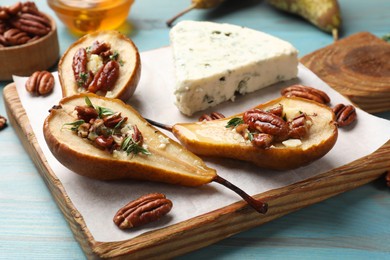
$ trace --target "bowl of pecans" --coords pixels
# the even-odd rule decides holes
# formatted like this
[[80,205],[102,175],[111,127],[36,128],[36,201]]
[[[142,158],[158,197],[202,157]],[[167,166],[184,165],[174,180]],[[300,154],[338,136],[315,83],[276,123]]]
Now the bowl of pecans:
[[12,80],[12,75],[27,76],[38,70],[46,70],[55,65],[59,57],[59,47],[56,24],[53,18],[46,14],[39,11],[35,3],[31,1],[25,2],[18,2],[10,6],[0,6],[0,59],[4,65],[0,67],[0,80]]

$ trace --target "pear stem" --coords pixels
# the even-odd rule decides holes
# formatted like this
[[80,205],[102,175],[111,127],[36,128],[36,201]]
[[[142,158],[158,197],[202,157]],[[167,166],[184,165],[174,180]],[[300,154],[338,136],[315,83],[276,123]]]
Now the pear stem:
[[196,4],[193,4],[191,5],[187,8],[180,12],[176,15],[170,19],[166,21],[167,26],[170,27],[171,27],[174,21],[183,15],[196,8]]
[[152,125],[163,129],[168,131],[172,132],[172,126],[166,124],[160,123],[150,119],[145,118],[146,121]]
[[241,189],[236,186],[225,179],[217,175],[216,176],[213,180],[214,181],[230,189],[236,193],[240,196],[253,208],[258,212],[264,214],[267,212],[268,208],[268,204],[263,202],[259,200],[254,199],[253,197],[249,195]]

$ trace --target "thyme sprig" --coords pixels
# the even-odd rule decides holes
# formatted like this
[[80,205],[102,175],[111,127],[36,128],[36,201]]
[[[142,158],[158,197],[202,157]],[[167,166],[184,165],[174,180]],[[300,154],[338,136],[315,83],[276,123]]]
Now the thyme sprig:
[[87,105],[87,106],[95,108],[98,113],[98,117],[101,118],[112,115],[115,113],[114,111],[108,108],[103,107],[99,106],[93,105],[91,101],[88,97],[89,96],[85,96],[85,102]]
[[70,130],[75,131],[77,131],[81,124],[82,126],[82,124],[86,122],[83,120],[77,120],[75,121],[70,123],[66,123],[62,125],[64,126],[69,125],[71,126]]
[[135,155],[139,153],[141,153],[147,155],[151,155],[151,153],[145,148],[138,143],[133,140],[132,136],[127,136],[123,142],[122,141],[121,149],[126,152],[128,156],[131,153]]

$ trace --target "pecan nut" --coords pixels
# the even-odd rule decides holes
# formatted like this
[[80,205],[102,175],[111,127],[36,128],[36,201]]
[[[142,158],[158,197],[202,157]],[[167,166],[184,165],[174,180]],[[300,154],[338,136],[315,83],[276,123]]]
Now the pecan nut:
[[95,93],[99,91],[108,91],[112,89],[119,77],[119,71],[120,67],[119,63],[113,60],[107,62],[96,74],[91,83],[89,84],[88,89],[89,92]]
[[168,213],[171,209],[173,205],[171,201],[166,198],[164,194],[156,193],[145,195],[135,200],[130,202],[121,208],[115,215],[113,219],[114,223],[121,229],[125,229],[135,227],[137,227],[156,221]]
[[275,138],[271,135],[263,133],[255,134],[251,142],[254,145],[260,148],[266,148],[270,147],[274,139]]
[[10,18],[10,16],[6,7],[1,7],[0,5],[0,20],[6,20]]
[[9,45],[19,45],[24,44],[31,40],[27,33],[16,28],[11,28],[4,33],[4,39],[6,44]]
[[91,47],[90,52],[92,54],[94,54],[102,56],[102,58],[108,58],[112,53],[110,49],[111,49],[111,45],[105,42],[94,41]]
[[134,125],[133,128],[134,133],[132,134],[132,138],[135,143],[142,144],[143,142],[143,136],[142,134],[136,125]]
[[315,101],[324,104],[326,104],[330,102],[330,98],[329,97],[326,93],[322,91],[308,86],[300,85],[296,84],[298,85],[293,85],[288,87],[281,90],[281,95],[288,97],[298,97],[307,99]]
[[306,113],[302,113],[294,118],[289,122],[290,128],[289,137],[297,139],[301,139],[306,136],[312,124],[312,119]]
[[94,141],[96,145],[100,148],[107,149],[111,148],[114,142],[114,138],[110,135],[111,136],[106,137],[102,135],[100,136],[98,136]]
[[0,130],[4,129],[7,125],[7,119],[3,116],[0,115]]
[[41,14],[36,5],[35,2],[31,1],[27,1],[22,4],[22,7],[21,12],[26,13],[30,13],[39,15]]
[[16,2],[16,3],[12,5],[7,7],[7,12],[11,15],[16,15],[22,10],[23,4],[20,2]]
[[89,78],[89,74],[87,71],[87,61],[88,63],[87,54],[85,48],[79,48],[73,57],[72,64],[72,68],[74,76],[75,79],[78,86],[81,87],[85,88],[88,86],[90,77]]
[[264,111],[257,109],[252,109],[244,113],[243,118],[244,123],[248,124],[250,130],[257,130],[262,133],[268,134],[274,136],[278,140],[284,140],[288,137],[289,129],[288,124],[280,117],[274,114]]
[[120,112],[118,112],[111,115],[107,116],[103,118],[104,125],[111,128],[115,128],[118,124],[121,124],[127,121],[127,117],[122,117]]
[[357,115],[355,107],[351,105],[337,104],[336,106],[332,108],[333,111],[336,117],[336,122],[339,127],[342,127],[347,126],[353,123],[357,119]]
[[77,111],[77,115],[78,119],[84,120],[84,122],[89,122],[92,120],[90,119],[95,119],[98,117],[98,113],[95,108],[87,106],[76,106],[75,109]]
[[283,105],[281,104],[277,105],[279,106],[273,107],[267,110],[267,112],[268,112],[277,116],[282,117],[283,115]]
[[28,92],[32,94],[39,95],[45,95],[49,94],[53,90],[55,82],[54,81],[54,77],[50,72],[46,71],[36,71],[30,76],[26,82],[25,87]]
[[201,115],[198,120],[199,122],[206,121],[210,121],[220,119],[226,118],[225,117],[222,113],[216,112],[212,112],[210,115],[206,114]]
[[27,33],[34,35],[43,36],[49,33],[51,29],[50,20],[46,17],[42,15],[30,13],[21,13],[21,14],[13,19],[12,19],[11,23],[14,27],[19,29]]

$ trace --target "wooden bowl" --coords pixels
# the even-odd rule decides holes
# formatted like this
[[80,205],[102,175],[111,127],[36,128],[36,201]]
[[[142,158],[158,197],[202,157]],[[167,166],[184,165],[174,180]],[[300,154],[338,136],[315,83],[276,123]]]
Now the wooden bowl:
[[59,58],[59,47],[56,24],[53,18],[46,14],[45,14],[51,21],[52,30],[45,36],[35,41],[21,45],[2,48],[0,48],[0,60],[2,64],[0,67],[0,81],[7,80],[12,80],[12,75],[23,76],[30,76],[33,72],[41,70],[46,70],[55,65]]

